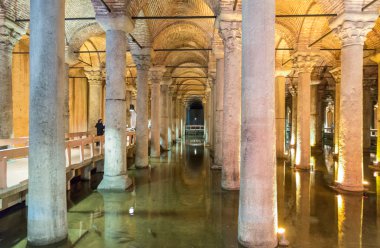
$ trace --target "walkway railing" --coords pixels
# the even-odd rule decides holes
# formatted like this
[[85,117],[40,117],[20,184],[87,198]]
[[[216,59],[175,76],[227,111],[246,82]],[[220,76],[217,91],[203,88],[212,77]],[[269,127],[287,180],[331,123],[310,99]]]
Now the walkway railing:
[[[14,139],[0,140],[0,146],[8,146],[8,149],[0,150],[0,210],[10,207],[24,200],[27,188],[28,176],[28,154],[29,156],[28,137],[23,138],[18,138]],[[91,177],[91,172],[95,167],[95,162],[104,158],[104,148],[105,140],[104,136],[96,136],[86,133],[67,134],[65,144],[66,166],[67,189],[70,190],[70,182],[74,177],[79,176],[88,181]],[[127,141],[126,149],[130,149],[134,147],[136,143],[136,132],[126,131]],[[18,145],[23,145],[23,147],[14,147]],[[7,198],[17,198],[17,200]]]
[[204,133],[204,126],[202,125],[186,125],[185,131],[185,135],[195,135],[193,136],[203,135]]

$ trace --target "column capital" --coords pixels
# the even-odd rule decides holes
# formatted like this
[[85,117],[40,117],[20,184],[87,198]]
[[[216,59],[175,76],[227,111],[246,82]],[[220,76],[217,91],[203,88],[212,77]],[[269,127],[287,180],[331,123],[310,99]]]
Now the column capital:
[[315,65],[320,57],[317,54],[308,52],[297,52],[292,56],[293,58],[293,70],[294,68],[296,74],[301,73],[311,73]]
[[134,27],[134,23],[130,17],[124,14],[120,14],[114,15],[115,14],[100,15],[96,14],[96,19],[104,31],[109,31],[113,30],[122,31],[129,33],[133,31]]
[[223,43],[218,36],[218,40],[214,40],[212,43],[212,51],[214,55],[216,60],[223,59],[224,57],[224,47]]
[[365,40],[367,35],[373,28],[378,17],[378,13],[368,12],[370,13],[345,12],[333,21],[330,25],[331,28],[334,29],[334,33],[341,39],[343,47],[353,45],[364,45]]
[[220,18],[219,25],[219,31],[220,35],[224,42],[225,53],[226,52],[230,52],[235,50],[236,49],[241,49],[242,45],[242,25],[241,14],[234,14],[236,15],[230,14],[221,14],[219,18]]
[[329,71],[332,76],[337,84],[339,84],[341,81],[341,67],[337,67]]
[[160,84],[163,78],[163,76],[166,70],[165,66],[154,66],[149,69],[149,78],[152,84]]
[[164,76],[160,83],[162,86],[170,86],[172,83],[172,77],[170,76]]
[[132,85],[128,83],[127,85],[126,83],[126,91],[132,92],[136,92],[137,91]]
[[84,67],[84,73],[88,80],[89,85],[100,86],[103,84],[103,71],[101,68],[91,67]]
[[151,66],[151,55],[152,49],[148,48],[144,48],[139,51],[132,51],[132,57],[135,64],[137,70],[143,70],[148,71]]
[[289,88],[289,92],[292,96],[296,96],[297,94],[297,87],[294,85],[290,85]]
[[12,21],[7,18],[3,17],[5,18],[0,18],[0,49],[5,50],[11,53],[16,43],[20,40],[21,36],[25,34],[26,32],[25,30]]

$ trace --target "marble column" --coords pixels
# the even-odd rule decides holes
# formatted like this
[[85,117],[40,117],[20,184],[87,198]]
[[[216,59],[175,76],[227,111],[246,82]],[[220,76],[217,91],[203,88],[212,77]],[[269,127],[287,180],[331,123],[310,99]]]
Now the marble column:
[[137,102],[135,107],[136,111],[136,147],[135,164],[136,168],[148,168],[149,162],[148,152],[149,150],[149,138],[148,119],[149,109],[148,111],[149,90],[148,79],[149,69],[151,64],[150,60],[151,49],[145,48],[140,50],[136,49],[137,51],[132,51],[133,60],[136,66],[137,72]]
[[134,90],[133,86],[131,84],[127,84],[126,87],[126,123],[129,129],[131,126],[131,117],[130,106],[132,103],[132,93]]
[[204,116],[204,140],[205,146],[209,146],[209,129],[208,131],[209,123],[209,117],[208,119],[209,112],[209,108],[208,95],[206,95],[205,98],[202,99],[203,108]]
[[363,80],[363,60],[357,58],[363,58],[363,48],[367,33],[372,29],[379,14],[371,13],[366,14],[358,13],[354,14],[342,13],[331,25],[342,42],[341,59],[341,97],[340,106],[339,139],[338,186],[341,190],[353,191],[363,191],[363,88],[362,84]]
[[86,67],[85,68],[85,74],[88,80],[89,87],[88,114],[88,131],[91,132],[96,132],[96,130],[95,126],[98,120],[102,118],[101,115],[101,105],[103,104],[102,97],[103,81],[102,76],[102,72],[100,68]]
[[334,154],[338,154],[339,152],[339,130],[340,110],[340,101],[341,81],[341,66],[330,71],[330,73],[333,77],[335,80],[335,99],[334,104],[335,102],[334,109]]
[[169,86],[171,83],[171,78],[165,78],[163,82],[161,83],[160,94],[161,95],[160,100],[160,134],[162,141],[162,146],[163,150],[167,151],[171,149],[170,143],[169,140],[169,92]]
[[176,107],[177,109],[176,102],[176,96],[172,91],[170,96],[171,112],[171,133],[172,143],[173,145],[176,141]]
[[284,158],[285,154],[285,91],[286,77],[285,77],[288,73],[280,71],[276,71],[275,90],[275,108],[276,130],[276,157],[282,159]]
[[318,103],[318,86],[319,82],[315,82],[315,83],[311,85],[310,94],[311,94],[310,99],[311,104],[310,117],[310,141],[311,147],[316,147],[317,145],[317,127],[318,115],[319,113],[317,109]]
[[208,96],[208,105],[207,103],[208,111],[207,109],[208,115],[207,114],[208,119],[208,130],[207,128],[208,136],[208,144],[207,144],[212,151],[213,147],[213,130],[212,113],[213,105],[212,86],[212,78],[209,78],[210,82],[211,81],[210,85],[211,86],[206,89],[206,93]]
[[324,118],[323,113],[323,101],[322,97],[324,92],[324,89],[322,89],[318,88],[318,93],[317,91],[318,96],[317,105],[317,115],[316,134],[316,146],[322,148],[322,141],[323,137],[322,133],[324,122],[323,123]]
[[79,55],[78,53],[74,53],[73,49],[71,46],[65,45],[65,69],[64,90],[64,115],[65,133],[69,133],[70,131],[70,117],[69,96],[70,92],[69,87],[69,78],[70,66],[72,66],[79,62],[78,57],[79,59]]
[[238,226],[238,241],[246,247],[277,247],[277,196],[276,173],[276,145],[275,122],[275,6],[275,0],[252,0],[245,2],[243,10],[243,31],[242,84],[242,125],[240,190]]
[[178,142],[181,138],[181,106],[181,101],[182,97],[181,96],[177,96],[176,101],[176,139]]
[[296,72],[298,75],[297,105],[297,132],[296,155],[296,159],[295,164],[298,169],[310,169],[310,158],[311,154],[310,139],[310,112],[311,108],[310,103],[310,95],[311,74],[314,64],[319,57],[311,53],[307,53],[299,52],[294,55],[294,65]]
[[371,89],[370,85],[364,83],[363,84],[363,148],[365,152],[369,152],[371,147],[371,137],[370,133],[371,127],[371,122],[373,107],[371,97]]
[[66,190],[65,148],[64,135],[64,93],[65,55],[64,32],[65,0],[52,1],[36,0],[31,2],[30,19],[30,74],[29,135],[29,165],[27,231],[27,239],[29,244],[35,246],[49,245],[62,241],[67,238],[67,213]]
[[289,88],[290,93],[292,97],[292,101],[291,118],[291,135],[290,146],[295,148],[297,136],[297,85],[295,84]]
[[222,13],[220,16],[220,24],[219,31],[224,42],[224,51],[225,59],[224,76],[223,131],[223,152],[222,183],[222,188],[228,190],[239,190],[240,158],[241,114],[241,101],[240,101],[242,93],[241,86],[241,70],[242,63],[241,58],[242,54],[241,41],[241,14],[226,14]]
[[379,163],[380,159],[380,119],[380,79],[380,53],[379,53],[374,56],[370,59],[378,64],[378,102],[377,113],[377,117],[375,121],[377,121],[377,133],[376,154],[376,158],[375,162],[378,163]]
[[215,120],[215,139],[214,158],[213,162],[212,169],[222,169],[223,161],[223,112],[224,80],[224,54],[222,46],[213,47],[213,51],[215,55],[217,67],[216,74],[216,81],[215,85],[216,97]]
[[106,99],[105,114],[106,116],[104,168],[104,174],[103,179],[99,185],[97,190],[125,190],[131,185],[131,181],[128,177],[127,170],[126,135],[126,94],[125,79],[126,57],[127,45],[126,36],[133,28],[132,20],[128,17],[123,15],[109,16],[101,18],[97,16],[97,20],[106,32]]
[[0,110],[0,139],[7,139],[13,137],[13,116],[12,83],[12,52],[15,45],[18,41],[23,33],[26,33],[19,26],[11,21],[5,17],[0,17],[0,84]]
[[151,138],[150,157],[160,157],[160,100],[160,87],[163,77],[165,70],[165,66],[158,66],[150,68],[149,72],[152,90],[151,102]]

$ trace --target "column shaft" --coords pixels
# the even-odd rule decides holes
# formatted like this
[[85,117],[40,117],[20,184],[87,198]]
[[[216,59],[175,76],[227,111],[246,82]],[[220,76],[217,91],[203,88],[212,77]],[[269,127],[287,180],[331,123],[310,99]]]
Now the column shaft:
[[126,92],[126,124],[128,127],[129,129],[131,126],[131,119],[130,106],[132,103],[131,104],[132,98],[132,92],[128,90]]
[[292,102],[291,121],[291,138],[290,145],[294,147],[296,143],[297,137],[297,92],[294,88],[292,93]]
[[284,158],[285,150],[285,88],[286,78],[283,76],[277,76],[276,79],[275,97],[276,101],[276,114],[275,112],[276,120],[276,154],[277,158]]
[[275,71],[275,0],[269,0],[265,1],[257,0],[246,1],[243,10],[243,45],[242,104],[241,163],[238,231],[238,241],[246,247],[277,247],[277,212],[276,173],[275,98],[275,81],[274,77]]
[[297,168],[304,169],[310,169],[310,94],[311,72],[301,72],[298,74],[299,80],[298,84],[297,101],[297,136],[296,159],[296,164]]
[[36,0],[31,2],[31,12],[30,59],[30,74],[29,137],[29,166],[28,199],[28,243],[38,246],[52,244],[66,239],[67,234],[66,174],[65,163],[64,123],[64,82],[65,68],[64,63],[65,59],[64,52],[64,22],[65,0],[50,1]]
[[126,39],[126,32],[119,30],[106,30],[106,70],[107,74],[106,89],[106,109],[105,113],[106,117],[105,143],[104,175],[102,181],[98,187],[98,190],[124,190],[130,186],[131,182],[127,174],[126,141],[126,105],[125,96],[126,92],[125,83],[126,53],[127,48]]
[[160,103],[160,81],[154,81],[156,82],[152,82],[152,94],[151,115],[151,141],[150,156],[153,157],[160,157],[160,108],[161,110]]
[[148,106],[149,90],[148,79],[150,63],[150,49],[144,49],[138,52],[133,54],[133,58],[136,65],[137,71],[137,79],[136,86],[137,84],[136,114],[136,145],[135,166],[138,168],[147,168],[149,164],[149,159],[148,155],[149,147],[149,136],[148,121],[149,111]]
[[363,54],[363,45],[357,44],[356,45],[346,46],[342,48],[341,60],[342,62],[342,79],[340,109],[339,134],[339,164],[340,168],[338,174],[338,180],[341,184],[341,188],[354,191],[361,191],[363,188],[362,182],[363,176],[362,172],[363,154],[363,89],[362,85],[363,75],[363,61],[355,58],[362,58]]
[[217,59],[216,87],[215,89],[216,93],[216,99],[215,124],[215,147],[214,156],[213,169],[221,169],[223,164],[223,113],[224,81],[224,58]]
[[380,162],[380,66],[378,66],[378,96],[377,119],[377,137],[376,154],[376,162]]
[[369,152],[371,145],[371,137],[370,133],[371,125],[371,121],[373,108],[371,100],[371,91],[370,86],[366,85],[364,85],[363,92],[363,147],[364,151]]
[[162,84],[160,93],[161,95],[160,100],[161,98],[160,105],[160,131],[162,140],[162,144],[163,150],[170,150],[169,143],[169,118],[168,97],[168,93],[169,95],[168,89],[168,85],[164,84]]
[[312,85],[311,88],[311,94],[310,98],[311,104],[311,108],[310,113],[311,111],[310,120],[310,143],[312,147],[316,147],[317,143],[317,127],[318,113],[317,109],[318,99],[318,85]]
[[240,101],[242,93],[241,82],[242,63],[241,58],[242,54],[241,43],[241,21],[237,20],[221,21],[221,31],[224,41],[225,54],[224,81],[223,128],[223,152],[222,183],[222,188],[229,190],[235,190],[239,189],[240,159],[241,113],[241,101]]

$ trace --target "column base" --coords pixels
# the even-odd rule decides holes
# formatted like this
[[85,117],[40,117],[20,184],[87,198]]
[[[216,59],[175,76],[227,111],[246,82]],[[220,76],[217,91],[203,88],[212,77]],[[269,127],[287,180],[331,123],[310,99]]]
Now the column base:
[[149,168],[149,164],[144,165],[146,164],[142,165],[135,164],[135,168],[138,169],[145,169]]
[[52,240],[48,240],[36,239],[32,241],[28,238],[27,242],[27,246],[28,248],[41,247],[65,247],[65,246],[67,243],[68,239],[68,235],[66,233],[66,236],[62,237],[57,237],[57,238]]
[[214,170],[221,170],[222,168],[222,166],[214,163],[211,165],[211,169]]
[[240,183],[236,183],[232,182],[230,183],[226,182],[222,182],[222,186],[221,184],[222,189],[230,191],[236,191],[240,190]]
[[335,190],[341,193],[348,192],[355,192],[360,193],[364,191],[365,191],[364,186],[362,185],[345,185],[341,183],[336,183],[333,187]]
[[123,191],[129,188],[132,184],[132,180],[126,175],[121,175],[117,176],[103,176],[103,179],[99,185],[97,189],[99,190],[97,191]]
[[306,171],[312,170],[311,169],[311,164],[307,165],[309,166],[305,165],[307,166],[303,165],[295,165],[295,170]]
[[241,239],[239,236],[238,239],[239,244],[243,246],[243,247],[250,248],[252,247],[257,248],[273,248],[278,247],[278,241],[276,238],[276,241],[272,242],[266,242],[260,243],[258,244],[241,240]]

